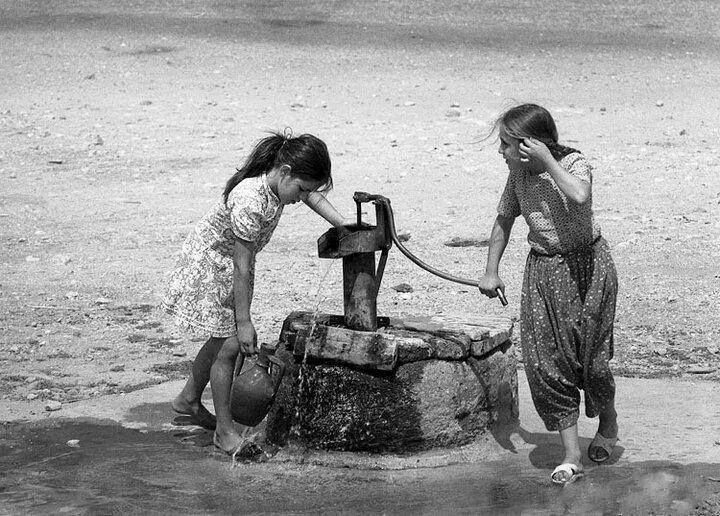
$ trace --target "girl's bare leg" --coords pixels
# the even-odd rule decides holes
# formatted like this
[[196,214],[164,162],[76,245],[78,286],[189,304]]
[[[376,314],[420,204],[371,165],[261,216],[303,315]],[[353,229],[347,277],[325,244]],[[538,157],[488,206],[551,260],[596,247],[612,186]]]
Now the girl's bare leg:
[[614,403],[614,399],[612,399],[599,414],[599,423],[598,432],[604,437],[609,438],[613,438],[617,437],[618,433],[617,414]]
[[225,339],[211,337],[200,350],[193,364],[192,372],[181,392],[172,402],[172,408],[179,413],[194,416],[198,424],[210,429],[214,429],[216,424],[215,417],[202,405],[201,398],[205,388],[210,380],[210,373],[212,365]]
[[[618,433],[617,414],[614,404],[614,398],[608,402],[599,415],[598,436],[595,437],[588,448],[588,455],[590,459],[598,463],[602,463],[608,460],[612,454],[617,438]],[[600,435],[604,440],[599,437]]]
[[241,347],[236,337],[230,337],[224,341],[211,368],[210,379],[217,422],[215,433],[215,442],[223,451],[232,452],[243,440],[235,428],[230,409],[231,390],[235,365]]
[[581,466],[582,453],[580,449],[577,423],[565,429],[560,431],[560,437],[565,451],[565,455],[562,463],[574,464],[578,466]]

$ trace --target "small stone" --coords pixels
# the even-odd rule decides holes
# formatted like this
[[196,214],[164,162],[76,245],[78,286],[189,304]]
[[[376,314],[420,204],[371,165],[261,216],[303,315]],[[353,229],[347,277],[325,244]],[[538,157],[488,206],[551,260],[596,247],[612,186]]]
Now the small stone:
[[81,442],[77,439],[70,439],[72,440],[68,440],[66,443],[67,446],[73,448],[79,448],[79,442]]
[[177,357],[184,357],[186,356],[186,352],[177,350],[179,351],[173,351],[172,356]]
[[68,299],[76,299],[79,295],[79,293],[75,291],[70,291],[66,293],[65,297]]
[[414,291],[413,287],[407,283],[401,283],[392,287],[395,291],[403,293],[407,293],[412,292]]
[[411,238],[411,234],[406,231],[402,231],[397,234],[397,236],[399,241],[401,242],[405,242],[410,240]]
[[416,106],[414,105],[417,104],[413,101],[407,101],[402,104],[406,107]]
[[100,297],[95,300],[95,304],[102,305],[112,303],[113,300],[109,298],[105,297]]
[[111,366],[109,370],[111,371],[109,372],[121,372],[125,370],[125,365],[123,364],[116,364],[118,365]]
[[30,401],[38,398],[38,394],[36,393],[29,393],[28,395],[27,393],[26,399]]
[[486,247],[490,244],[488,239],[463,238],[464,237],[452,237],[450,240],[445,242],[444,245],[450,247]]
[[461,115],[461,111],[457,108],[451,108],[446,111],[445,116],[449,118],[460,117]]
[[661,100],[657,100],[656,102],[656,106],[659,107],[660,107],[664,106],[664,102]]
[[697,375],[709,374],[713,373],[717,369],[710,367],[692,367],[685,370],[686,373],[691,374],[699,374]]
[[67,255],[60,254],[55,256],[55,261],[63,265],[67,265],[68,264],[72,261],[71,257]]
[[100,135],[96,135],[93,144],[96,146],[100,146],[104,145],[104,141]]
[[306,103],[303,97],[301,96],[297,96],[296,98],[290,105],[291,108],[301,108],[306,107]]
[[48,411],[57,411],[61,409],[62,407],[62,403],[56,400],[51,400],[50,402],[49,400],[45,406],[45,410]]

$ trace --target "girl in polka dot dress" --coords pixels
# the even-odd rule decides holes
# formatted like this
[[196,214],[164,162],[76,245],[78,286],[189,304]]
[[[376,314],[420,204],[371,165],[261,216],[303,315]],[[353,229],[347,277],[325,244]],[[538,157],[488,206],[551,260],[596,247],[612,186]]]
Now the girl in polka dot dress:
[[499,151],[509,168],[509,175],[497,209],[498,213],[492,229],[485,273],[480,282],[480,290],[489,297],[497,297],[497,288],[504,293],[505,286],[499,275],[499,262],[506,247],[515,218],[522,215],[529,227],[528,241],[531,248],[525,268],[521,299],[521,345],[525,369],[534,405],[549,431],[558,431],[565,451],[564,459],[551,475],[553,482],[560,484],[572,482],[583,475],[577,425],[580,402],[580,390],[584,391],[585,411],[588,417],[599,417],[599,428],[588,450],[589,459],[599,463],[608,460],[617,441],[618,430],[615,406],[615,382],[608,363],[613,355],[613,329],[617,289],[617,275],[608,247],[593,216],[592,205],[592,168],[579,151],[558,144],[558,134],[553,118],[547,110],[535,104],[524,104],[509,109],[498,118],[494,126],[500,138]]
[[[167,292],[163,300],[164,309],[173,316],[180,327],[208,338],[193,363],[192,373],[181,392],[171,403],[175,411],[188,416],[193,423],[215,430],[214,443],[220,449],[230,454],[236,453],[245,443],[234,427],[230,409],[230,396],[235,364],[239,352],[247,355],[256,353],[256,331],[250,316],[256,256],[269,241],[286,205],[302,201],[337,228],[353,222],[342,217],[319,191],[332,186],[331,163],[325,143],[313,135],[306,134],[295,137],[279,134],[273,134],[258,142],[243,166],[227,182],[223,196],[198,223],[185,241],[177,265],[171,274]],[[201,397],[207,383],[211,383],[215,417],[202,405]]]

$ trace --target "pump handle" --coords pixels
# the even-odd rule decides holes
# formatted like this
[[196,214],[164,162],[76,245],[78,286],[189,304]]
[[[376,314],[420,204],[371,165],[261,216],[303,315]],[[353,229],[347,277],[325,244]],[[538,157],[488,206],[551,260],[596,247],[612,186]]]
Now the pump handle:
[[[369,194],[364,192],[355,192],[354,199],[357,204],[370,201],[381,204],[386,211],[388,228],[392,240],[398,248],[409,260],[430,273],[449,281],[476,287],[479,287],[479,281],[457,277],[437,269],[427,264],[415,256],[402,244],[397,235],[395,226],[393,210],[389,199],[380,195]],[[507,301],[502,291],[497,289],[498,296],[503,306],[507,306]]]

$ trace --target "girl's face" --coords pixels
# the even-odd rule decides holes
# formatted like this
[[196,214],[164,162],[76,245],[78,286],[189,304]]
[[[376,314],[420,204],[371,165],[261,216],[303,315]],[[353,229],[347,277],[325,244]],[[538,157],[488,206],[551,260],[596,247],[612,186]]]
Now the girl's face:
[[278,197],[283,205],[293,204],[299,201],[305,201],[309,193],[313,192],[322,186],[322,182],[306,179],[287,173],[283,175],[278,183]]
[[521,157],[519,149],[520,140],[512,137],[507,134],[504,128],[500,128],[499,135],[500,143],[498,151],[503,157],[508,167],[513,168],[519,166],[521,163]]

